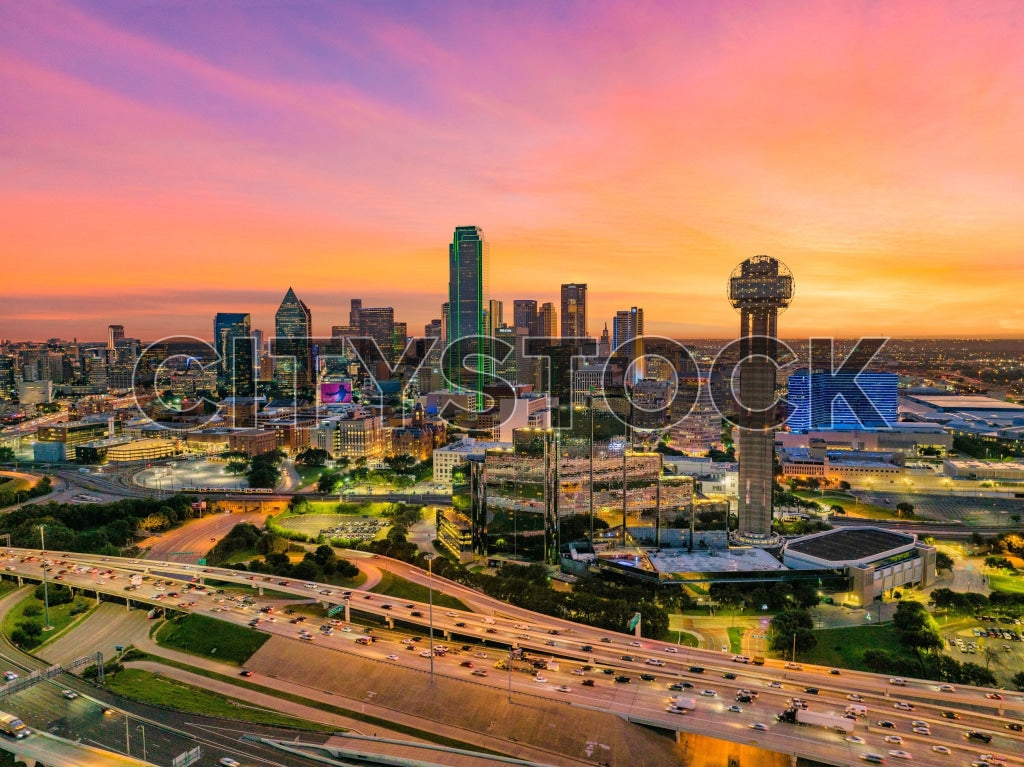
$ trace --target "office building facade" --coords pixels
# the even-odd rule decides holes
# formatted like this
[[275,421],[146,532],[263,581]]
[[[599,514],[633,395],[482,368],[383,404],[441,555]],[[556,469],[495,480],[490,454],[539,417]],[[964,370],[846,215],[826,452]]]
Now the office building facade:
[[588,336],[587,327],[587,284],[561,284],[561,337],[566,338],[584,338]]
[[803,433],[814,430],[888,428],[898,422],[897,401],[898,374],[881,371],[863,371],[858,374],[842,373],[831,375],[821,370],[809,370],[805,368],[798,371],[788,377],[787,410],[787,424],[792,432]]
[[273,352],[275,359],[275,374],[280,390],[285,394],[295,394],[298,390],[310,387],[314,382],[314,370],[312,344],[312,330],[311,313],[307,306],[297,297],[292,288],[289,288],[275,316],[275,337]]

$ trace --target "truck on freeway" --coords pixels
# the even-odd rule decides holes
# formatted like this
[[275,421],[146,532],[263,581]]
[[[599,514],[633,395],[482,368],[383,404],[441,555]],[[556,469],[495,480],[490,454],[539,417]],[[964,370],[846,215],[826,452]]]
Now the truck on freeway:
[[846,734],[853,734],[855,727],[854,720],[833,714],[821,712],[815,712],[800,708],[791,707],[777,716],[778,720],[783,722],[822,727]]
[[797,724],[806,725],[820,726],[840,732],[844,734],[853,734],[855,727],[855,721],[850,719],[830,713],[812,711],[805,709],[797,709],[795,713],[795,720]]
[[696,699],[693,697],[676,696],[671,699],[670,704],[671,707],[679,709],[694,710],[696,707]]

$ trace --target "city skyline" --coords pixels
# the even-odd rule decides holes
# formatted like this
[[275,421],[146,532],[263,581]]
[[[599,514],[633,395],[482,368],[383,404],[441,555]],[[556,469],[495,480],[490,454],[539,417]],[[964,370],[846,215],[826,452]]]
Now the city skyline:
[[[1024,58],[1013,33],[1024,18],[1020,3],[984,9],[910,2],[754,7],[744,4],[524,4],[513,10],[456,4],[405,4],[401,9],[308,3],[300,16],[284,6],[55,3],[5,4],[0,17],[1,68],[8,105],[1,119],[0,223],[6,232],[0,337],[30,340],[57,336],[101,339],[109,322],[123,323],[137,337],[206,333],[217,311],[252,312],[253,326],[267,329],[276,297],[290,285],[307,299],[323,336],[344,319],[346,296],[360,294],[369,305],[390,305],[414,329],[437,317],[445,296],[445,246],[454,225],[475,224],[487,231],[492,247],[492,297],[553,302],[563,281],[587,281],[590,321],[598,328],[622,306],[644,306],[650,331],[673,337],[731,337],[733,321],[721,277],[735,263],[758,253],[780,258],[801,274],[801,299],[786,318],[787,334],[926,336],[939,315],[946,337],[1010,337],[1024,335],[1024,310],[1016,304],[1024,163],[1015,145],[1024,125]],[[472,31],[474,47],[452,46]]]

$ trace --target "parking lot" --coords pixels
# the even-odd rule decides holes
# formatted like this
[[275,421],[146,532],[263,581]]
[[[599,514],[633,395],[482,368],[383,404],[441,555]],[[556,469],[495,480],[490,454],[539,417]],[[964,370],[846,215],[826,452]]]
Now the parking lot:
[[[973,662],[989,668],[1004,685],[1014,674],[1024,669],[1024,627],[1018,619],[990,616],[993,620],[981,620],[978,625],[945,636],[947,653],[963,662]],[[993,647],[1000,651],[998,658],[986,658],[985,647]]]

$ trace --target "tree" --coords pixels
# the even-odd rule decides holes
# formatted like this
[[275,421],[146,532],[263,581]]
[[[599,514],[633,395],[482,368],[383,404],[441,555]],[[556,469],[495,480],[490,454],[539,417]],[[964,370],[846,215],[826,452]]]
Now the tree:
[[994,663],[998,666],[1002,666],[1004,663],[1003,653],[995,646],[990,643],[983,647],[983,653],[985,661],[985,668],[989,669],[991,664]]
[[333,571],[337,562],[337,556],[332,546],[328,545],[320,545],[313,554],[313,558],[319,566],[327,570],[328,566]]
[[1013,684],[1016,690],[1020,691],[1024,691],[1024,671],[1016,673],[1011,679],[1011,683]]
[[292,568],[292,575],[297,579],[310,581],[318,578],[320,574],[320,569],[314,560],[305,558]]
[[317,492],[327,494],[333,493],[342,480],[341,475],[337,472],[328,470],[321,473],[317,483]]
[[791,650],[795,636],[797,649],[802,651],[812,649],[817,644],[817,639],[813,631],[813,619],[809,611],[802,609],[780,611],[771,621],[771,647],[773,651],[785,653]]
[[15,451],[9,447],[4,446],[0,448],[0,463],[13,463],[15,459]]
[[846,511],[845,511],[844,507],[838,504],[834,504],[830,506],[830,512],[841,515],[845,515]]
[[952,570],[954,563],[953,559],[949,555],[939,550],[936,554],[936,570]]
[[309,448],[297,454],[295,461],[304,465],[321,467],[325,465],[329,455],[328,451],[318,448]]
[[915,508],[913,503],[906,502],[900,502],[895,506],[899,517],[913,517]]

